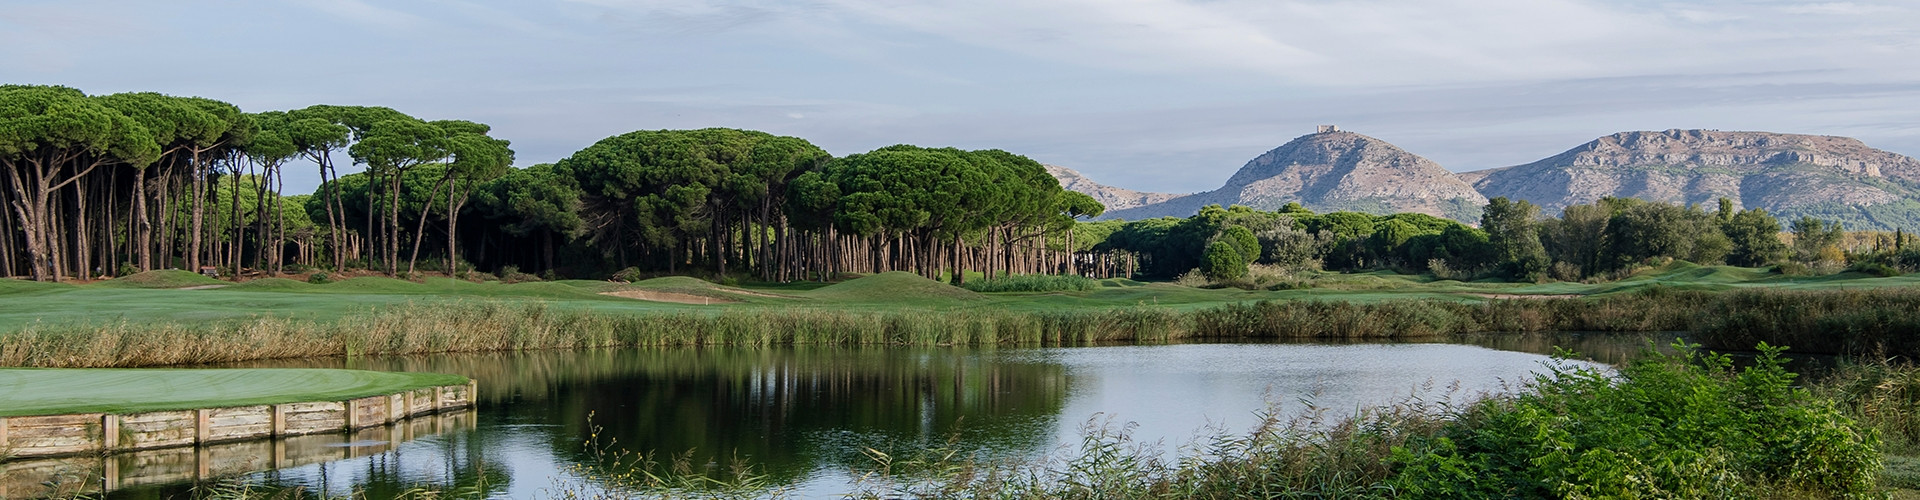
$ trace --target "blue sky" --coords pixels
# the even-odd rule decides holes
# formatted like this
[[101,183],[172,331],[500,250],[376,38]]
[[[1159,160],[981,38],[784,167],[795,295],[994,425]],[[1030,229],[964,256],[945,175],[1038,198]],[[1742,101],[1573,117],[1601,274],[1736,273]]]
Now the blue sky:
[[[497,136],[512,140],[522,166],[557,160],[601,138],[638,129],[733,127],[804,137],[839,156],[894,144],[1004,149],[1084,172],[1102,182],[1141,190],[1189,192],[1216,188],[1245,161],[1325,122],[1379,137],[1459,171],[1523,164],[1617,131],[1698,128],[1846,135],[1895,152],[1920,155],[1920,4],[1911,1],[1261,0],[830,0],[212,1],[6,0],[0,3],[0,82],[68,85],[94,93],[149,91],[223,99],[255,112],[321,103],[383,105],[428,119],[466,119],[492,124]],[[315,176],[300,170],[289,177],[289,191],[310,191]]]

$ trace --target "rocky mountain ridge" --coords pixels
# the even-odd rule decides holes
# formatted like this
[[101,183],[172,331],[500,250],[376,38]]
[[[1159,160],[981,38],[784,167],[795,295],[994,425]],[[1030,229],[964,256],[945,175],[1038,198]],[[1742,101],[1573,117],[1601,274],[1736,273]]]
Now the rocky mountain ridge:
[[[1841,222],[1854,229],[1920,228],[1920,160],[1871,147],[1856,139],[1834,136],[1707,130],[1634,131],[1608,135],[1548,158],[1522,165],[1454,174],[1426,159],[1372,137],[1325,127],[1321,132],[1299,137],[1246,163],[1220,189],[1131,206],[1110,205],[1106,218],[1140,219],[1163,216],[1187,217],[1207,204],[1244,205],[1270,211],[1294,200],[1316,211],[1349,210],[1379,213],[1414,211],[1477,223],[1478,210],[1488,197],[1502,196],[1532,201],[1551,215],[1570,205],[1592,202],[1602,197],[1632,197],[1675,203],[1712,205],[1723,196],[1740,206],[1764,208],[1785,220],[1805,215]],[[1076,185],[1099,185],[1076,174]]]
[[1065,167],[1048,164],[1044,166],[1049,174],[1056,178],[1064,189],[1087,194],[1106,207],[1109,212],[1158,203],[1181,196],[1177,194],[1136,191],[1098,183],[1076,171]]
[[1294,139],[1247,162],[1219,189],[1175,198],[1155,204],[1108,212],[1110,218],[1138,219],[1165,216],[1185,217],[1210,204],[1231,205],[1237,204],[1263,210],[1275,210],[1292,201],[1317,211],[1417,212],[1463,220],[1475,219],[1486,198],[1436,163],[1376,138],[1323,126],[1322,131]]
[[1676,129],[1672,130],[1623,132],[1602,137],[1557,155],[1527,164],[1460,174],[1485,196],[1531,200],[1553,215],[1568,205],[1588,203],[1603,197],[1629,197],[1683,204],[1713,204],[1724,196],[1742,208],[1761,207],[1784,219],[1805,215],[1846,222],[1855,229],[1910,227],[1918,213],[1905,213],[1920,207],[1920,160],[1873,148],[1854,138],[1762,132]]

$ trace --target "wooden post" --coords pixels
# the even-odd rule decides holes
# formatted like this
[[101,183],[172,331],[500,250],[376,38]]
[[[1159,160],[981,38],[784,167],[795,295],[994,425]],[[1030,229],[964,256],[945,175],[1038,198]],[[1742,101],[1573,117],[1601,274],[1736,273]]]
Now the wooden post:
[[345,410],[345,427],[347,431],[351,431],[357,428],[359,423],[357,418],[358,408],[357,400],[348,400],[344,402]]
[[212,461],[211,452],[211,448],[202,446],[194,449],[196,468],[195,478],[202,480],[212,477],[211,470]]
[[120,416],[112,414],[107,414],[102,416],[101,428],[102,430],[101,445],[101,451],[106,452],[117,449],[119,445],[118,439],[120,423]]
[[470,379],[467,385],[468,391],[466,400],[468,408],[477,408],[478,395],[477,394],[477,379]]
[[271,436],[278,437],[285,435],[287,427],[286,416],[286,404],[277,404],[272,406],[271,413]]
[[207,409],[195,409],[196,419],[196,427],[195,444],[203,444],[207,442],[211,436],[210,427],[210,411]]
[[102,457],[103,464],[102,469],[102,486],[101,490],[103,494],[120,488],[121,481],[119,467],[119,460],[113,456]]
[[0,448],[9,447],[8,418],[4,417],[0,417]]

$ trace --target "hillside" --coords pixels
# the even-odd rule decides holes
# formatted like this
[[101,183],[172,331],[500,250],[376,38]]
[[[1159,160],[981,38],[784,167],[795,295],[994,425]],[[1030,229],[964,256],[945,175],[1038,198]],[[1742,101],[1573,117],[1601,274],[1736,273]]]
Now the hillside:
[[1554,215],[1568,205],[1587,203],[1603,197],[1631,197],[1677,203],[1713,204],[1723,196],[1744,208],[1761,207],[1785,220],[1805,215],[1844,222],[1850,229],[1887,229],[1920,227],[1920,160],[1870,147],[1853,138],[1791,134],[1702,130],[1624,132],[1602,137],[1560,154],[1528,164],[1459,174],[1486,196],[1530,200]]
[[1050,175],[1056,178],[1065,189],[1086,194],[1104,205],[1108,211],[1120,210],[1157,203],[1178,197],[1179,194],[1143,192],[1101,184],[1072,169],[1053,165],[1044,165]]
[[1438,164],[1375,138],[1324,126],[1323,131],[1297,138],[1248,162],[1219,189],[1125,210],[1108,210],[1107,217],[1133,220],[1165,216],[1185,217],[1210,204],[1231,205],[1238,204],[1264,210],[1275,210],[1292,201],[1317,211],[1353,210],[1374,213],[1416,212],[1468,221],[1477,221],[1479,210],[1487,199]]

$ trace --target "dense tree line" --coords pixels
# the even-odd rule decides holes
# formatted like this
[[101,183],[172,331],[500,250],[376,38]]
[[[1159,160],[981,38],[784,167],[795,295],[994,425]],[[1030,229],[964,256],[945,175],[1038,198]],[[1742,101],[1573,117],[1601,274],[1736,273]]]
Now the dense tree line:
[[[0,86],[0,205],[7,213],[0,221],[0,274],[46,280],[119,274],[162,268],[284,271],[289,264],[304,266],[325,262],[339,268],[356,261],[397,273],[402,243],[412,239],[411,266],[426,230],[401,228],[400,180],[418,166],[440,165],[438,185],[412,194],[444,193],[457,209],[465,191],[457,187],[500,175],[513,160],[506,141],[488,137],[486,126],[465,121],[424,121],[387,108],[320,106],[285,112],[245,113],[234,105],[206,98],[129,93],[95,96],[62,86]],[[284,167],[295,158],[311,159],[325,179],[338,179],[337,153],[364,167],[378,197],[366,197],[368,222],[352,232],[340,196],[327,190],[316,197],[283,197]],[[457,258],[451,238],[443,249],[449,259]],[[324,217],[304,208],[317,199]]]
[[[1914,247],[1915,237],[1905,233],[1847,233],[1838,224],[1805,217],[1786,227],[1763,209],[1735,210],[1730,200],[1721,200],[1716,210],[1615,197],[1566,208],[1558,217],[1544,216],[1531,202],[1494,198],[1483,209],[1479,228],[1420,214],[1375,215],[1353,212],[1314,213],[1292,203],[1273,213],[1240,207],[1208,206],[1193,217],[1083,224],[1087,249],[1138,253],[1145,274],[1167,279],[1196,269],[1216,281],[1231,281],[1243,275],[1248,264],[1347,271],[1387,269],[1458,279],[1496,278],[1522,281],[1616,279],[1638,266],[1674,260],[1753,267],[1772,266],[1789,273],[1833,272],[1847,266],[1881,274],[1920,271],[1920,251]],[[1844,244],[1864,236],[1869,244]]]
[[[526,269],[578,278],[696,272],[784,280],[823,278],[840,273],[902,270],[959,281],[968,274],[1070,273],[1077,260],[1069,250],[1075,218],[1100,214],[1102,207],[1085,195],[1066,191],[1035,161],[1012,153],[899,145],[837,159],[803,139],[730,129],[640,131],[606,138],[556,163],[515,170],[508,141],[491,137],[485,124],[454,120],[428,121],[384,107],[318,105],[295,110],[248,113],[226,102],[144,93],[95,96],[60,86],[0,86],[0,273],[43,280],[122,274],[164,268],[271,274],[312,269],[374,271],[394,276]],[[313,165],[322,182],[311,195],[284,195],[284,169],[291,164]],[[358,173],[342,174],[345,164],[362,167]]]

